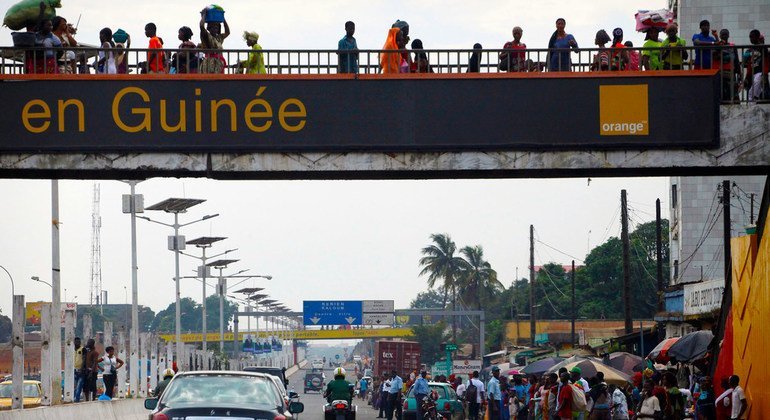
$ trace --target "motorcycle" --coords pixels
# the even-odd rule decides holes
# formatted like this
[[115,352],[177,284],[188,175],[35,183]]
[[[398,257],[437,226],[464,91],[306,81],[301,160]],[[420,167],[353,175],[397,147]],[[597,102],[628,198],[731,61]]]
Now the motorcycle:
[[335,400],[324,406],[324,420],[355,420],[356,414],[356,406],[352,406],[345,400]]
[[432,393],[424,397],[420,403],[421,405],[421,411],[423,415],[423,419],[432,420],[440,420],[444,417],[438,413],[435,395]]

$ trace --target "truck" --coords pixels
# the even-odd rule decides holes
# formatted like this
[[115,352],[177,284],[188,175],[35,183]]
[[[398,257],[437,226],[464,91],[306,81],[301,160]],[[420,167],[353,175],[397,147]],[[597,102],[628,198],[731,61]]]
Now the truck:
[[421,348],[419,343],[408,341],[396,341],[380,340],[375,343],[374,366],[374,375],[379,376],[387,372],[394,370],[403,377],[413,371],[419,371],[421,364]]

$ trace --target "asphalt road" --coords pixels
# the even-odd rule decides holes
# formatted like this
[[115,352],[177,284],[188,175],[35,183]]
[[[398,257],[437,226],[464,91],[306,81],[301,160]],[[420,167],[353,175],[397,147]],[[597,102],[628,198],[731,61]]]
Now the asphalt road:
[[[319,393],[311,392],[304,394],[304,380],[305,374],[311,371],[310,366],[307,364],[307,370],[301,369],[294,374],[289,379],[289,390],[293,390],[299,394],[300,400],[305,406],[304,412],[297,417],[302,420],[324,420],[323,411],[323,406],[326,402],[323,396],[323,392]],[[360,399],[354,399],[353,404],[358,407],[356,419],[375,419],[377,414],[372,408]],[[333,369],[325,369],[326,381],[333,380]],[[347,380],[353,383],[355,377],[352,372],[347,372]]]

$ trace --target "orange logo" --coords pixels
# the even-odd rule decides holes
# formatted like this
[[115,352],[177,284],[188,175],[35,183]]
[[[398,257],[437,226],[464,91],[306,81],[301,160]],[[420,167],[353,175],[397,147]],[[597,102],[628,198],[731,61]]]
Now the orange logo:
[[633,135],[649,135],[649,120],[648,85],[601,85],[600,90],[600,136]]

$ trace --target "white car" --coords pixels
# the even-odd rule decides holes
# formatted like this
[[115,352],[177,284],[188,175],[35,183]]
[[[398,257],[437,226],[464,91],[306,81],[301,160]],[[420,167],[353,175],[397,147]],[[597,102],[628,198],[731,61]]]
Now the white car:
[[315,360],[311,363],[311,367],[314,369],[323,369],[324,367],[323,361],[319,360]]

